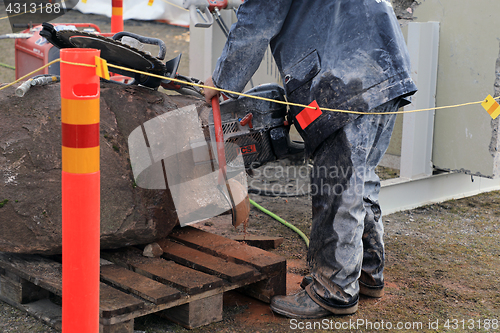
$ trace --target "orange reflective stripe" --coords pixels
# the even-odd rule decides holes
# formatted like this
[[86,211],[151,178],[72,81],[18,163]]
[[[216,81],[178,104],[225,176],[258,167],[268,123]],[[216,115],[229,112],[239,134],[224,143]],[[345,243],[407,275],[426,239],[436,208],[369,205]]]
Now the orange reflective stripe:
[[75,125],[85,125],[99,123],[100,120],[99,115],[99,99],[81,99],[77,100],[67,99],[61,98],[61,120],[63,123]]
[[62,170],[69,173],[77,173],[79,174],[96,172],[100,170],[99,156],[100,147],[86,148],[69,148],[62,145]]
[[123,16],[123,8],[121,7],[112,7],[112,15],[115,16]]
[[487,111],[491,116],[499,106],[499,104],[495,102],[496,103],[493,103],[489,109]]
[[499,106],[497,102],[496,105],[496,107],[490,114],[493,119],[494,119],[500,115],[500,104]]

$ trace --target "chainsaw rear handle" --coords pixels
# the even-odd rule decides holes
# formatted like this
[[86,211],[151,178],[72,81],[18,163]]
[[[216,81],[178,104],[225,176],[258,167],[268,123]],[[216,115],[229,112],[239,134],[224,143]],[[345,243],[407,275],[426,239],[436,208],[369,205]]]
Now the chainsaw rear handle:
[[183,8],[189,9],[191,22],[194,22],[194,27],[210,27],[213,23],[213,18],[208,8],[210,4],[205,0],[183,0]]
[[183,0],[183,8],[189,9],[191,22],[192,21],[195,27],[202,27],[206,28],[212,26],[214,19],[211,13],[217,12],[223,9],[237,9],[241,4],[244,0]]
[[161,60],[165,59],[166,51],[166,46],[164,42],[160,39],[149,37],[142,36],[129,32],[123,31],[115,34],[112,38],[114,40],[120,40],[121,38],[125,36],[133,38],[137,40],[142,43],[152,45],[157,45],[159,48],[159,52],[157,58]]

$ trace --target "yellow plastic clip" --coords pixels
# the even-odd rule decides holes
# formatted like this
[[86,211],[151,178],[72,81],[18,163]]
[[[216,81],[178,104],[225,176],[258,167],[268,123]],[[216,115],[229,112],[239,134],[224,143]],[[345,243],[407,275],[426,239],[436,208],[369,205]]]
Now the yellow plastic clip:
[[481,104],[483,107],[488,113],[494,119],[500,115],[500,106],[498,102],[490,95],[488,95],[485,100]]
[[96,75],[107,80],[110,80],[110,77],[108,68],[106,60],[97,56],[95,57],[96,69]]

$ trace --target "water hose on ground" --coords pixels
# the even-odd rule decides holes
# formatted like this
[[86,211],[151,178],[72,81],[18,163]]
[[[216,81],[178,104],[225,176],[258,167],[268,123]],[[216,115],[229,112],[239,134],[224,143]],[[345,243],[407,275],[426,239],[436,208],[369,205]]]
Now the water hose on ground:
[[3,67],[8,68],[14,70],[15,70],[15,67],[4,63],[0,63],[0,67]]
[[278,192],[255,188],[249,187],[248,189],[248,193],[255,194],[262,196],[273,197],[289,198],[296,197],[300,197],[304,196],[309,195],[309,192],[306,192],[298,194],[294,194],[283,192]]
[[258,204],[254,201],[250,199],[250,203],[257,208],[268,215],[280,222],[294,231],[303,239],[306,244],[307,247],[309,247],[309,240],[305,234],[303,232],[293,225],[287,222],[283,219],[275,214],[264,208]]

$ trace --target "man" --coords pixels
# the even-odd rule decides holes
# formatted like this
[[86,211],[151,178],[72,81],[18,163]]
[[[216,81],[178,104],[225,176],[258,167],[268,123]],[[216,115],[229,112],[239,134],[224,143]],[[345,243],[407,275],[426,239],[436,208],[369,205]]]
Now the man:
[[[408,102],[404,98],[414,93],[416,88],[410,77],[409,58],[400,28],[389,0],[246,0],[238,9],[238,22],[232,26],[230,34],[212,77],[206,80],[207,85],[240,92],[258,67],[269,44],[282,77],[288,101],[307,105],[315,100],[319,107],[367,112],[363,114],[321,111],[290,106],[290,113],[314,163],[311,178],[311,188],[313,217],[308,262],[311,273],[310,283],[299,293],[289,296],[275,296],[271,303],[272,310],[286,316],[296,318],[318,318],[332,314],[351,314],[357,311],[359,293],[378,298],[383,295],[384,280],[383,276],[384,258],[383,227],[378,199],[380,182],[374,170],[387,149],[395,121],[395,114],[389,114]],[[218,92],[207,88],[205,94],[208,103]]]

